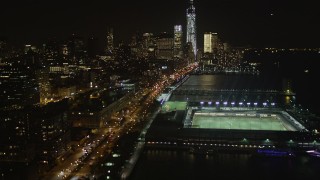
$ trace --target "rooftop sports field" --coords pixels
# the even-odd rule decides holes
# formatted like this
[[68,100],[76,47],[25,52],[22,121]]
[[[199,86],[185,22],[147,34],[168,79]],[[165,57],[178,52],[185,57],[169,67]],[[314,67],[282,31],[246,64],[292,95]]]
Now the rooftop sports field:
[[298,131],[295,127],[287,121],[281,116],[277,114],[268,115],[252,114],[229,114],[231,113],[226,114],[208,113],[196,112],[193,117],[192,122],[192,128],[220,129],[227,129],[250,130],[258,130],[281,131]]
[[179,110],[185,110],[187,105],[187,102],[171,101],[167,101],[167,103],[166,101],[162,107],[162,111],[165,112],[169,112]]

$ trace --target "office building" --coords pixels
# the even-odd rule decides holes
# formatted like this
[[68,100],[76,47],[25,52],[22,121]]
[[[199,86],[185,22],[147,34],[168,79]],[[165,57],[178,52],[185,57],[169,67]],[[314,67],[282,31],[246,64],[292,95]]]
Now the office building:
[[190,6],[188,7],[186,15],[187,19],[187,36],[186,43],[191,42],[193,50],[194,55],[196,55],[193,57],[196,57],[197,49],[197,42],[196,25],[196,16],[195,9],[194,5],[193,0],[190,0]]
[[183,37],[182,26],[180,25],[175,25],[174,28],[174,57],[181,57],[182,49],[182,35]]

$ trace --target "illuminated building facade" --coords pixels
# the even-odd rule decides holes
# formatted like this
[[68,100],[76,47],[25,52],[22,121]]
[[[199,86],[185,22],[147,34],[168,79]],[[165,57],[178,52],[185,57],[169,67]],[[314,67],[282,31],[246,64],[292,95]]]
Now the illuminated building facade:
[[217,33],[207,32],[205,33],[204,34],[204,53],[213,53],[216,48],[217,50],[218,44],[218,38]]
[[178,57],[182,56],[180,54],[182,50],[182,34],[183,36],[182,27],[181,25],[175,25],[174,28],[174,57]]
[[205,33],[204,36],[204,53],[211,53],[213,52],[212,45],[212,33]]
[[187,15],[187,36],[186,43],[191,42],[193,48],[193,52],[195,56],[193,57],[196,57],[197,50],[197,46],[196,29],[196,17],[195,8],[193,4],[193,0],[190,0],[190,5],[187,10],[186,17]]

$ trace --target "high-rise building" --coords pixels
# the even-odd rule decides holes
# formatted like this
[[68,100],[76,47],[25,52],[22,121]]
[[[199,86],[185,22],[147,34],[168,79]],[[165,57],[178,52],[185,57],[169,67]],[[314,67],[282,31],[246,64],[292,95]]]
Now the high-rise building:
[[193,57],[196,57],[197,49],[197,40],[196,35],[197,37],[196,30],[196,17],[195,8],[193,2],[193,0],[190,0],[190,4],[188,8],[187,9],[187,14],[186,12],[187,20],[187,43],[190,42],[191,42],[193,48],[193,52],[195,56]]
[[6,48],[7,44],[6,40],[2,39],[0,39],[0,52],[1,52]]
[[98,39],[94,37],[90,37],[88,40],[87,47],[88,55],[91,59],[92,58],[99,54],[99,48]]
[[149,48],[150,46],[154,46],[153,38],[153,34],[151,33],[143,33],[143,39],[142,37],[143,41],[142,39],[143,43],[143,48]]
[[62,44],[60,47],[60,51],[59,51],[62,56],[69,56],[70,54],[70,50],[67,45],[68,44]]
[[219,45],[219,41],[218,34],[216,33],[212,33],[212,46],[213,50],[216,50],[217,49]]
[[0,123],[1,121],[0,128],[0,163],[7,162],[22,162],[29,163],[34,159],[35,155],[35,145],[29,142],[32,137],[31,125],[32,119],[31,121],[30,115],[31,111],[29,107],[24,109],[24,107],[19,109],[17,108],[6,109],[2,108],[0,110]]
[[113,40],[114,42],[113,28],[108,28],[107,33],[107,40],[106,53],[108,54],[112,54],[114,49],[114,44]]
[[230,44],[226,42],[224,43],[223,44],[224,51],[229,51],[230,49]]
[[174,28],[174,56],[177,57],[181,57],[182,47],[182,37],[183,33],[182,30],[182,26],[180,25],[175,25]]
[[1,108],[0,111],[0,159],[1,171],[4,164],[6,168],[11,169],[11,170],[2,171],[2,177],[5,179],[33,179],[36,174],[28,173],[32,170],[29,168],[36,168],[35,163],[39,165],[39,169],[31,171],[37,171],[41,173],[48,170],[61,159],[61,155],[68,150],[67,146],[70,141],[70,134],[71,124],[67,117],[68,99],[61,100],[63,101],[51,103],[41,107],[40,106],[16,108],[7,109]]
[[162,33],[157,36],[156,45],[157,45],[156,56],[159,59],[172,59],[173,55],[174,39],[173,35],[169,33],[163,32],[165,33]]
[[71,123],[68,117],[68,99],[64,99],[57,102],[50,103],[44,106],[34,108],[30,118],[32,121],[33,132],[34,134],[33,141],[36,145],[36,155],[38,163],[40,166],[39,171],[41,172],[46,171],[52,167],[56,163],[62,160],[62,154],[68,150],[68,143],[70,142],[71,128]]
[[0,63],[5,59],[6,59],[7,56],[9,51],[8,52],[8,48],[7,41],[5,40],[0,38]]
[[188,42],[184,47],[183,51],[184,55],[186,58],[188,63],[194,63],[195,59],[196,59],[195,55],[193,51],[192,43],[190,42]]
[[212,53],[213,50],[212,45],[212,33],[210,33],[206,32],[205,34],[204,32],[204,53]]
[[1,101],[0,104],[0,108],[20,108],[26,106],[30,106],[38,104],[40,101],[39,85],[38,85],[34,76],[34,72],[27,67],[23,65],[0,64],[0,92],[1,90],[0,97]]
[[[36,71],[36,78],[39,85],[40,103],[41,105],[45,105],[48,101],[48,100],[51,96],[52,92],[52,86],[50,82],[50,78],[49,67],[44,67],[46,68],[39,69],[41,70]],[[54,68],[52,67],[50,67],[50,68]]]
[[68,42],[68,47],[70,50],[70,54],[72,59],[72,63],[74,64],[81,65],[85,64],[86,57],[87,53],[83,37],[78,36],[74,34],[73,33]]
[[217,48],[218,44],[218,38],[217,33],[207,32],[205,33],[204,34],[204,53],[213,53],[216,48]]

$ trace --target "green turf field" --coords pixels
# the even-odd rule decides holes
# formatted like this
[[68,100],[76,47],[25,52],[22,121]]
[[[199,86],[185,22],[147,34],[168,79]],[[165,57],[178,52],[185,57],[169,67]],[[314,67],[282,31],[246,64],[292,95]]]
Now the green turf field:
[[204,115],[200,113],[195,113],[193,118],[192,127],[195,128],[199,128],[220,129],[231,129],[252,130],[265,130],[284,131],[288,131],[288,130],[284,125],[281,119],[276,117],[261,117],[233,116],[212,116]]
[[168,101],[164,103],[162,107],[162,111],[169,112],[179,110],[185,110],[187,105],[187,102],[170,101],[169,101]]

